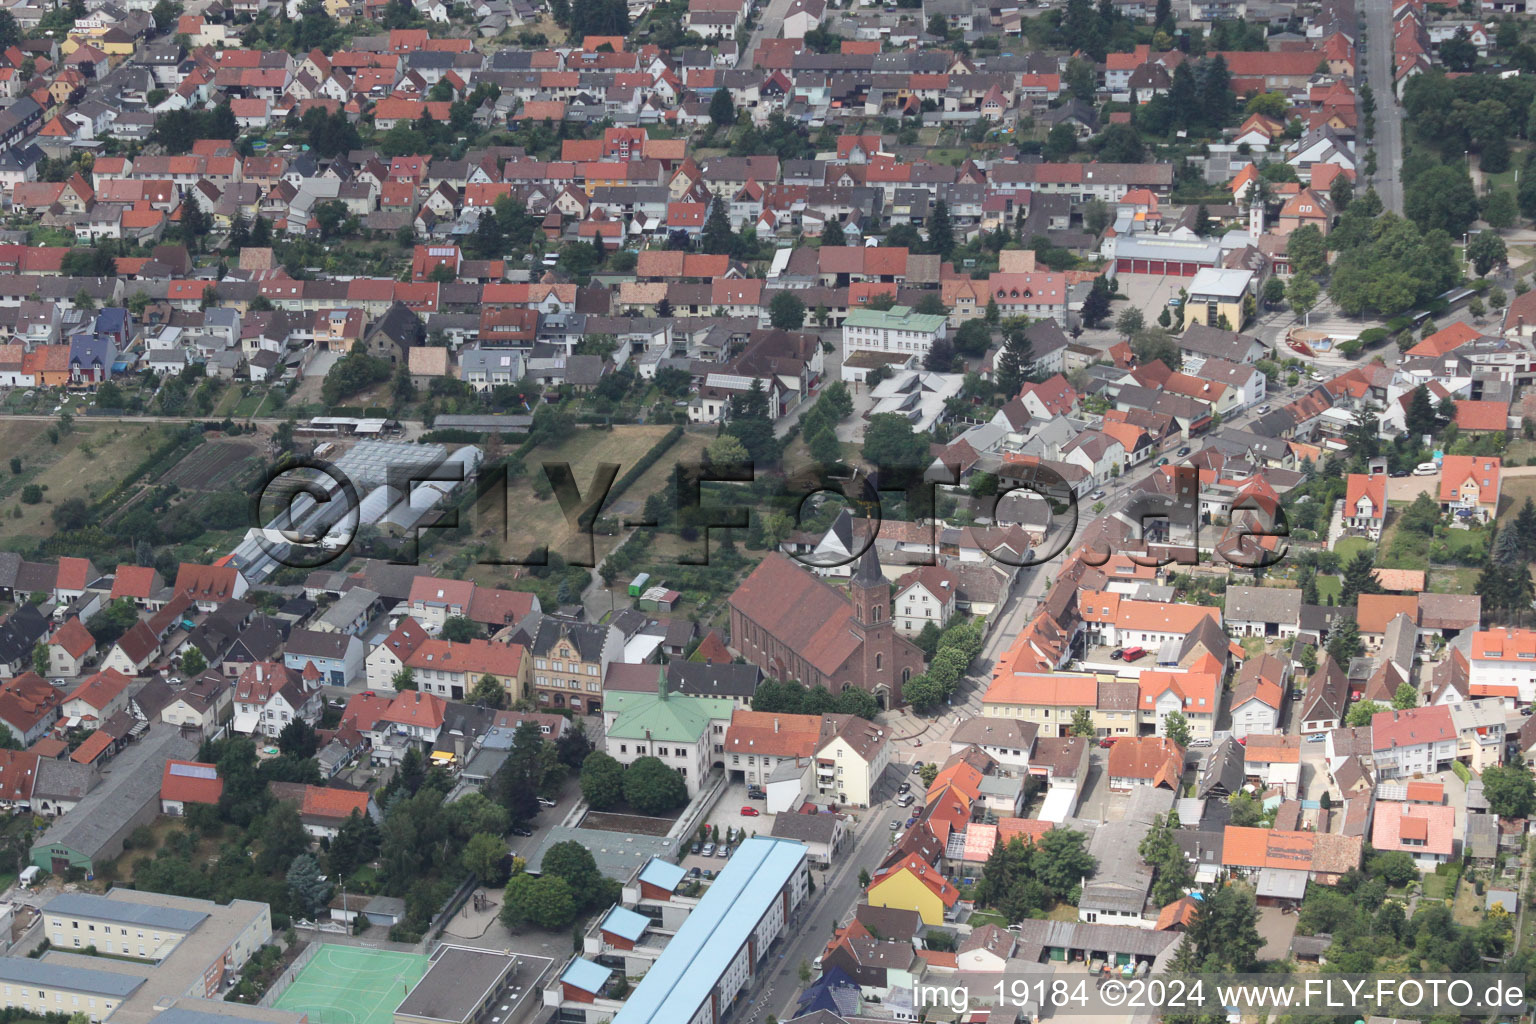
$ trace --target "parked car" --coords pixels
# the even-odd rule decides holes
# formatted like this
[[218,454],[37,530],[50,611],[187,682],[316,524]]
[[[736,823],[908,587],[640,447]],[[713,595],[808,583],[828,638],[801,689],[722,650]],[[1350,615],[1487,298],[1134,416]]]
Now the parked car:
[[1118,648],[1111,651],[1110,658],[1113,660],[1121,660],[1124,655],[1124,649]]
[[1105,495],[1106,492],[1102,489],[1096,489],[1090,493],[1089,498],[1096,501],[1102,499]]
[[530,837],[534,834],[531,829],[523,825],[514,825],[511,830],[513,835],[523,837]]
[[732,847],[728,844],[722,844],[717,848],[716,855],[720,858],[725,858],[729,857],[732,851]]
[[695,866],[689,870],[686,877],[695,878],[699,878],[702,874],[701,868]]
[[1107,736],[1100,739],[1099,746],[1106,749],[1112,747],[1118,737]]
[[704,869],[702,873],[705,880],[712,880],[715,876],[713,869]]
[[904,782],[899,785],[898,790],[898,794],[904,794],[909,792],[911,788],[910,782]]
[[1189,455],[1192,450],[1191,446],[1183,446],[1176,453],[1178,457],[1183,457]]
[[704,845],[700,854],[705,857],[712,857],[714,854],[716,849],[715,844],[711,842]]
[[749,800],[766,800],[766,793],[759,789],[749,789],[747,795]]
[[913,764],[911,771],[911,775],[919,775],[923,766],[923,762],[919,761]]
[[901,827],[901,819],[893,819],[890,823],[889,827],[892,832],[898,831]]
[[758,809],[749,805],[745,805],[740,808],[739,812],[742,816],[749,817],[755,817],[761,815]]
[[557,806],[557,801],[555,801],[541,796],[537,798],[539,805],[546,808],[553,808]]
[[897,798],[896,803],[902,807],[908,807],[915,801],[915,794],[908,792]]
[[1122,654],[1122,659],[1127,662],[1133,662],[1145,656],[1147,652],[1143,647],[1137,646],[1133,646],[1124,650]]
[[697,856],[701,851],[703,843],[699,841],[696,841],[691,844],[690,853]]

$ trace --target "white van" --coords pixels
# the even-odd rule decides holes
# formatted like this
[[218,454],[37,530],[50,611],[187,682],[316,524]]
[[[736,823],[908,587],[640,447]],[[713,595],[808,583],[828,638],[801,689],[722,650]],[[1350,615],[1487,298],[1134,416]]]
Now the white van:
[[1416,476],[1428,476],[1435,475],[1439,470],[1439,466],[1433,462],[1425,462],[1417,465],[1412,472]]

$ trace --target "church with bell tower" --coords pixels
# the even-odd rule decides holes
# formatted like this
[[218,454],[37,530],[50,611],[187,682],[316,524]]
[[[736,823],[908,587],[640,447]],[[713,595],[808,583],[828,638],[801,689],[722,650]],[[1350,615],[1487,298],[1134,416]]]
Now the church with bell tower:
[[782,680],[795,679],[809,686],[823,685],[834,694],[854,686],[872,694],[882,707],[903,706],[902,685],[924,670],[922,651],[895,630],[891,609],[891,588],[872,545],[857,557],[846,595],[814,574],[810,569],[779,553],[770,553],[730,597],[731,647],[770,676]]

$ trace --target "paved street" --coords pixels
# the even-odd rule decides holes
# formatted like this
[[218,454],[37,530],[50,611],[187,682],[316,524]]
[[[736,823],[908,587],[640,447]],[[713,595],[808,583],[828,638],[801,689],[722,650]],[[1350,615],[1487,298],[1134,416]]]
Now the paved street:
[[1364,11],[1365,44],[1361,54],[1367,65],[1366,75],[1376,102],[1376,119],[1373,143],[1377,159],[1377,173],[1373,181],[1386,210],[1402,213],[1402,184],[1399,176],[1402,159],[1402,112],[1395,99],[1392,77],[1393,67],[1392,0],[1366,0]]
[[777,38],[781,31],[784,20],[787,15],[792,0],[771,0],[762,11],[758,26],[752,33],[746,48],[738,62],[738,67],[747,68],[754,66],[754,59],[757,48],[763,40]]

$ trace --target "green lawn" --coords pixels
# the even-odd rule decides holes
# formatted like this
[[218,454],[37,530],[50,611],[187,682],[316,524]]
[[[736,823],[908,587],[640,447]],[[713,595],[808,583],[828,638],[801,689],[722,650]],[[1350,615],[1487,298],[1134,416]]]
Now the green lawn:
[[1320,600],[1326,603],[1331,594],[1336,603],[1342,593],[1342,578],[1338,576],[1318,575],[1315,580]]
[[1376,545],[1368,539],[1361,537],[1344,537],[1339,540],[1334,548],[1342,562],[1346,563],[1361,551],[1374,551]]
[[1431,873],[1423,877],[1422,885],[1424,896],[1433,899],[1445,899],[1448,895],[1448,878]]
[[253,416],[266,397],[264,392],[258,392],[241,398],[235,406],[231,415],[236,418],[248,418]]
[[1429,580],[1429,589],[1434,592],[1462,594],[1472,594],[1474,590],[1481,570],[1474,568],[1436,568],[1431,570]]
[[1000,914],[990,911],[976,911],[969,917],[968,922],[973,928],[986,924],[993,924],[997,926],[1006,928],[1009,922]]

